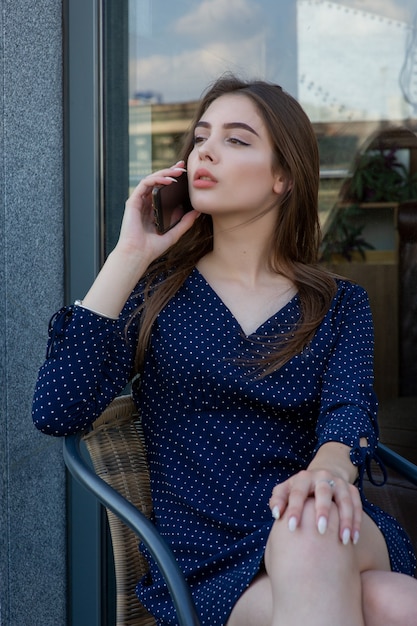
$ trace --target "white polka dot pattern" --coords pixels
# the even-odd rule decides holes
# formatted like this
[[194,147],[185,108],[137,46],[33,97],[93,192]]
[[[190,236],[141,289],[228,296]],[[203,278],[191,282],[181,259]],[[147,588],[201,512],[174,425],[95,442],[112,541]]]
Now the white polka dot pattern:
[[[268,502],[273,486],[307,465],[318,448],[327,441],[340,441],[352,448],[352,462],[364,464],[363,453],[358,455],[360,437],[368,438],[367,455],[373,455],[377,443],[376,402],[373,390],[373,343],[372,322],[367,296],[362,288],[340,280],[330,309],[309,346],[276,373],[260,378],[251,362],[266,352],[272,337],[288,332],[300,317],[298,296],[258,328],[257,335],[244,336],[235,318],[196,269],[160,314],[155,324],[140,387],[132,387],[135,400],[141,408],[148,449],[154,505],[154,521],[172,547],[189,582],[204,624],[224,624],[233,606],[259,568],[272,522]],[[126,341],[123,325],[138,301],[131,297],[120,320],[116,322],[75,307],[59,312],[52,326],[49,347],[50,356],[41,369],[34,400],[34,419],[38,428],[58,436],[82,428],[94,419],[126,384],[130,374],[135,343],[135,327],[131,327]],[[395,520],[364,501],[364,507],[385,534],[394,570],[411,573],[415,563],[410,544]],[[174,609],[158,572],[151,562],[151,575],[138,586],[138,595],[161,624],[176,624]]]

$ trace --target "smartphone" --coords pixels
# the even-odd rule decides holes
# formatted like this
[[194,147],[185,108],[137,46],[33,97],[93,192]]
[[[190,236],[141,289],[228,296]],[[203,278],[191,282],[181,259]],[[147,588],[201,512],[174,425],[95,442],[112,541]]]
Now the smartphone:
[[173,182],[169,185],[155,186],[152,192],[152,200],[155,222],[157,230],[161,234],[166,232],[178,223],[186,212],[193,210],[189,196],[188,187],[188,180],[187,173],[185,172],[177,178],[177,182]]

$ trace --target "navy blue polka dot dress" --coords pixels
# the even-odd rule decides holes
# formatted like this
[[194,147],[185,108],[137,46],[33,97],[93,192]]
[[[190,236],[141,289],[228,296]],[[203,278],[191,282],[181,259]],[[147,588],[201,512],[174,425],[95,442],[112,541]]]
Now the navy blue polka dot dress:
[[[190,585],[203,624],[224,625],[235,603],[259,570],[272,523],[268,501],[274,485],[307,466],[319,447],[327,441],[339,441],[351,447],[351,458],[362,476],[366,456],[373,456],[377,442],[376,401],[372,388],[373,352],[372,322],[367,295],[361,287],[341,280],[327,315],[309,346],[279,370],[261,379],[255,361],[279,334],[288,332],[300,317],[298,295],[259,327],[255,335],[245,336],[235,318],[196,268],[157,318],[140,385],[133,385],[133,397],[141,409],[148,450],[154,507],[153,520],[173,549]],[[48,434],[63,435],[84,427],[98,416],[116,394],[123,389],[130,375],[135,345],[135,325],[130,326],[127,341],[124,327],[140,296],[133,293],[118,321],[108,319],[77,306],[64,308],[52,319],[47,360],[41,369],[34,398],[33,416],[36,426]],[[364,508],[385,535],[393,570],[413,575],[416,562],[410,542],[396,520],[364,500]],[[144,549],[151,563],[150,575],[138,583],[137,594],[161,625],[176,624],[175,611],[158,570]],[[368,439],[367,449],[358,446],[361,436]]]

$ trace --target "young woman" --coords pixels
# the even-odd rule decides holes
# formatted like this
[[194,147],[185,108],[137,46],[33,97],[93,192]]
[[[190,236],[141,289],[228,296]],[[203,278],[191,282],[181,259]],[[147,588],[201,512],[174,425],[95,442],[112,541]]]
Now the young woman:
[[[143,178],[127,202],[119,240],[82,303],[61,309],[51,322],[47,359],[40,371],[34,399],[34,424],[50,435],[63,435],[88,426],[133,377],[133,396],[142,413],[149,458],[154,507],[154,522],[172,547],[192,589],[204,625],[311,626],[407,625],[414,623],[417,612],[415,560],[409,541],[395,520],[366,501],[361,491],[364,468],[374,455],[377,441],[376,402],[373,390],[373,331],[367,296],[361,287],[332,277],[317,265],[319,234],[317,206],[319,167],[317,144],[311,125],[299,104],[279,87],[260,81],[248,83],[224,76],[209,89],[200,105],[180,163]],[[172,185],[186,166],[193,209],[164,235],[156,233],[150,197],[154,185]],[[138,595],[160,624],[176,624],[174,608],[158,572],[151,562],[151,576],[138,583]]]

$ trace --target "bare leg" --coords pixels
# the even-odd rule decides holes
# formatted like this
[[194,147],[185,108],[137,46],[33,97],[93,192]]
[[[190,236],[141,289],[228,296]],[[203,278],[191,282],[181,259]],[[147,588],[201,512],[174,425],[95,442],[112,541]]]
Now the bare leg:
[[363,609],[366,626],[417,626],[417,580],[409,576],[392,572],[378,571],[367,571],[362,574],[363,598]]
[[[372,521],[366,516],[363,521],[360,542],[354,547],[351,543],[345,547],[340,541],[338,534],[339,519],[336,507],[333,507],[328,529],[324,536],[318,533],[315,522],[314,501],[310,500],[306,505],[301,525],[294,533],[290,533],[285,517],[273,525],[265,556],[267,572],[257,577],[235,605],[227,626],[285,626],[305,624],[312,626],[335,626],[386,626],[377,618],[388,614],[384,608],[384,603],[391,603],[391,613],[396,603],[394,594],[388,590],[390,577],[400,577],[396,582],[405,595],[404,613],[415,617],[414,602],[417,581],[390,573],[388,555],[383,537]],[[409,622],[392,621],[392,626],[408,626]],[[374,608],[380,601],[380,594],[384,594],[384,601],[381,607]],[[385,571],[360,573],[369,569]],[[362,608],[362,595],[366,609],[365,613]],[[386,575],[378,578],[378,573]]]
[[344,547],[339,538],[339,519],[336,506],[332,507],[327,531],[323,536],[318,533],[315,520],[315,504],[313,499],[309,499],[305,505],[300,527],[290,534],[285,518],[280,522],[274,524],[268,542],[265,555],[266,570],[271,580],[273,603],[273,614],[272,625],[299,626],[304,623],[313,626],[363,626],[361,578],[356,552],[352,543]]
[[271,626],[272,622],[272,593],[270,579],[266,573],[262,573],[257,576],[240,598],[235,606],[227,623],[227,626]]
[[[363,595],[363,612],[366,626],[416,626],[417,617],[417,580],[408,576],[391,572],[369,571],[361,574]],[[227,626],[272,626],[272,591],[270,581],[266,573],[258,576],[242,596],[236,605]]]

